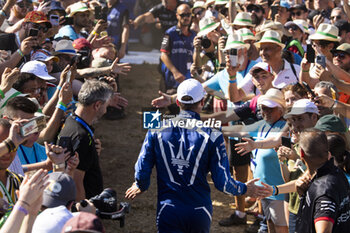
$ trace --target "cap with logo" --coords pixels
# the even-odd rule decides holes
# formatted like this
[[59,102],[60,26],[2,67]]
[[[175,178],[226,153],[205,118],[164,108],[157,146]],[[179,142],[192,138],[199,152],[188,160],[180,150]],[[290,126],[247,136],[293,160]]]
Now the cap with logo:
[[[204,97],[206,93],[201,83],[195,79],[191,79],[193,78],[183,81],[178,87],[177,90],[177,97],[178,101],[184,104],[193,104],[198,102],[202,100]],[[181,99],[185,96],[188,96],[192,98],[192,100],[183,100]]]
[[75,40],[74,39],[72,46],[73,44],[73,46],[76,50],[80,50],[84,48],[85,47],[90,48],[88,49],[92,49],[92,46],[90,42],[84,38],[79,38]]
[[295,101],[290,112],[284,115],[285,120],[286,119],[290,118],[295,115],[300,115],[306,113],[314,113],[318,115],[319,115],[319,111],[317,107],[314,102],[313,102],[308,99],[300,99],[296,101]]
[[105,230],[100,219],[95,215],[87,212],[79,212],[76,216],[67,221],[65,225],[63,226],[62,233],[84,232],[95,233],[103,233],[106,231]]
[[66,205],[70,201],[74,201],[76,197],[76,188],[74,180],[68,175],[64,173],[60,172],[54,172],[50,174],[49,173],[49,178],[48,180],[50,183],[48,187],[44,190],[43,198],[43,202],[42,205],[48,208],[51,208],[56,207],[60,205]]
[[269,67],[268,63],[262,62],[260,62],[258,63],[251,68],[249,72],[252,76],[253,74],[254,73],[258,71],[256,70],[263,70],[269,73],[273,74],[272,71],[273,70]]
[[38,61],[28,61],[30,62],[25,63],[21,69],[21,73],[29,73],[33,74],[39,78],[48,81],[55,81],[56,79],[52,76],[48,74],[48,71],[45,63]]
[[273,108],[278,107],[283,108],[285,107],[285,103],[283,93],[279,90],[274,88],[270,88],[266,93],[258,98],[257,104],[259,105],[263,105],[269,108]]

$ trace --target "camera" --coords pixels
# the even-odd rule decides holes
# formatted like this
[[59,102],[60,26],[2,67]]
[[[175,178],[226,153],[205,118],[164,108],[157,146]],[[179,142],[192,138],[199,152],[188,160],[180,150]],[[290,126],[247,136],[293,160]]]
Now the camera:
[[77,68],[80,69],[88,68],[90,66],[91,60],[91,50],[89,48],[85,47],[78,51],[77,52],[77,53],[79,57],[77,61]]
[[[123,227],[125,222],[125,216],[130,210],[130,204],[126,202],[121,202],[119,203],[119,207],[118,209],[116,191],[110,188],[105,188],[102,193],[91,198],[90,199],[89,201],[93,203],[93,204],[96,208],[96,215],[101,218],[104,219],[109,219],[116,220],[120,221],[120,227]],[[80,202],[80,203],[82,207],[86,207],[88,203],[84,200]]]
[[206,35],[204,35],[201,39],[201,46],[205,49],[209,48],[210,47],[212,42],[210,41]]

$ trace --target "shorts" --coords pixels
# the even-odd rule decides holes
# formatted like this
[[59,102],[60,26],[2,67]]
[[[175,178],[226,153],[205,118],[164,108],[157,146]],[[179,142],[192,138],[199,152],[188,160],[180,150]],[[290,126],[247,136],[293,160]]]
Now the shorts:
[[159,233],[182,233],[186,232],[191,233],[209,233],[212,218],[211,213],[212,210],[205,206],[199,207],[181,206],[168,203],[164,203],[159,205],[159,209],[157,212],[157,227]]
[[244,155],[241,155],[237,153],[235,149],[235,145],[240,142],[242,141],[240,140],[238,141],[232,138],[230,138],[229,140],[229,144],[230,150],[229,148],[230,153],[229,154],[229,158],[230,166],[241,166],[250,164],[251,152]]
[[265,216],[267,220],[272,220],[273,224],[277,226],[287,226],[284,209],[284,201],[282,200],[273,200],[265,198],[261,200],[264,216]]

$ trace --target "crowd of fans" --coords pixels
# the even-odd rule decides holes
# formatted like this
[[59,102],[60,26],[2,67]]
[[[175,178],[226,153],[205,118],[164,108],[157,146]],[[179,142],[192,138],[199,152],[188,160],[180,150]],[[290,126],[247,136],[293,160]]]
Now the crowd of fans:
[[[169,113],[184,115],[183,110],[198,112],[198,105],[203,107],[201,120],[216,119],[225,124],[222,128],[231,168],[235,179],[245,183],[249,178],[259,178],[259,183],[272,192],[261,200],[242,195],[234,197],[236,209],[233,214],[219,221],[219,226],[247,225],[247,213],[254,213],[256,217],[254,224],[246,228],[246,232],[346,232],[350,224],[348,216],[349,204],[348,154],[349,144],[348,129],[349,125],[350,39],[350,10],[348,1],[330,1],[322,0],[308,1],[268,0],[242,1],[214,0],[187,2],[167,0],[154,7],[131,22],[136,28],[147,23],[159,23],[164,34],[161,46],[160,71],[162,75],[159,96],[151,102],[153,106],[159,108],[168,107]],[[157,148],[152,151],[145,143],[158,147],[153,133],[147,136],[136,165],[135,184],[127,191],[127,196],[133,198],[147,188],[144,184],[150,166],[157,164],[158,176],[162,176]],[[201,83],[207,94],[203,101],[192,95],[177,95],[182,83],[189,79],[196,79]],[[169,198],[170,202],[159,200],[157,222],[159,231],[165,226],[161,214],[168,214],[163,203],[174,204],[175,208],[179,200]],[[168,181],[158,180],[159,195],[166,192],[171,196],[172,184],[178,182],[175,175]],[[169,137],[162,129],[156,133],[158,140],[164,136],[161,148],[176,135]],[[183,139],[190,146],[194,136],[185,134],[179,141],[181,147]],[[192,107],[184,107],[183,103],[192,103]],[[215,187],[220,188],[213,176]],[[189,85],[187,92],[193,91]],[[225,168],[224,161],[220,168]],[[167,167],[168,171],[173,174],[172,170]]]
[[[348,1],[308,0],[258,0],[236,1],[222,0],[192,1],[164,0],[131,20],[128,9],[121,0],[93,1],[63,0],[57,1],[8,0],[0,2],[0,113],[0,194],[1,232],[105,232],[96,214],[96,209],[89,199],[103,192],[103,179],[99,162],[102,145],[100,140],[94,136],[93,124],[102,117],[111,120],[123,118],[128,101],[120,95],[119,75],[127,74],[131,68],[130,64],[118,62],[126,55],[130,30],[151,27],[163,35],[159,68],[161,74],[160,97],[151,101],[154,107],[167,109],[174,115],[184,110],[196,117],[198,109],[208,113],[200,116],[203,121],[210,118],[222,121],[222,135],[212,128],[207,130],[221,151],[219,156],[207,154],[203,157],[218,163],[209,168],[197,159],[195,166],[204,175],[210,170],[218,188],[227,193],[235,194],[236,211],[218,223],[223,227],[248,224],[246,208],[251,205],[257,221],[245,230],[251,232],[346,232],[350,225],[350,201],[349,196],[350,168],[348,128],[350,124],[350,7]],[[149,175],[156,160],[149,159],[148,152],[159,150],[152,143],[152,133],[148,133],[136,165],[135,182],[125,195],[132,199],[149,187]],[[159,232],[172,232],[172,227],[179,228],[173,215],[159,216],[164,208],[172,203],[159,203],[157,220]],[[181,177],[192,153],[200,152],[192,148],[184,165],[180,157],[166,164],[165,180],[170,170],[176,169]],[[185,191],[166,182],[158,184],[159,194],[172,195],[188,198]],[[206,219],[203,226],[191,223],[183,229],[200,229],[209,233],[212,212],[203,207],[198,207],[206,212],[201,218]],[[180,151],[189,139],[181,137],[172,147]],[[231,171],[236,181],[228,179],[226,150]],[[138,1],[138,7],[153,5],[148,1]],[[182,82],[182,93],[178,98],[177,91]],[[197,185],[192,174],[191,184]],[[187,80],[197,80],[201,85],[192,82]],[[202,88],[208,93],[204,98]],[[159,136],[159,141],[169,142]],[[82,199],[88,204],[82,206]],[[145,163],[148,170],[144,172]]]

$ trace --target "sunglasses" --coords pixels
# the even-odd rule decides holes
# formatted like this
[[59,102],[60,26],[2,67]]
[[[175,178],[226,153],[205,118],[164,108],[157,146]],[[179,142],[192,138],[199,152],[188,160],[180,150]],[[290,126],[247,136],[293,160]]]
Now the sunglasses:
[[339,57],[340,59],[344,59],[346,57],[346,53],[340,52],[334,52],[333,55],[333,57]]
[[292,12],[291,15],[294,16],[302,16],[300,15],[304,12],[300,11],[295,11],[297,12]]
[[336,20],[334,19],[339,20],[341,19],[341,16],[339,15],[337,16],[331,16],[330,19],[332,20]]
[[184,14],[180,14],[178,15],[182,18],[188,17],[191,17],[191,13],[182,13]]
[[200,15],[205,11],[203,10],[197,10],[199,11],[194,11],[194,15]]
[[254,11],[255,12],[259,12],[262,10],[260,8],[256,7],[252,7],[246,10],[250,13],[252,13]]
[[294,31],[298,31],[296,30],[301,29],[296,25],[291,25],[285,28],[288,30],[291,29]]
[[45,26],[40,25],[35,23],[32,23],[33,27],[33,28],[43,31],[45,34],[48,30],[49,29]]

